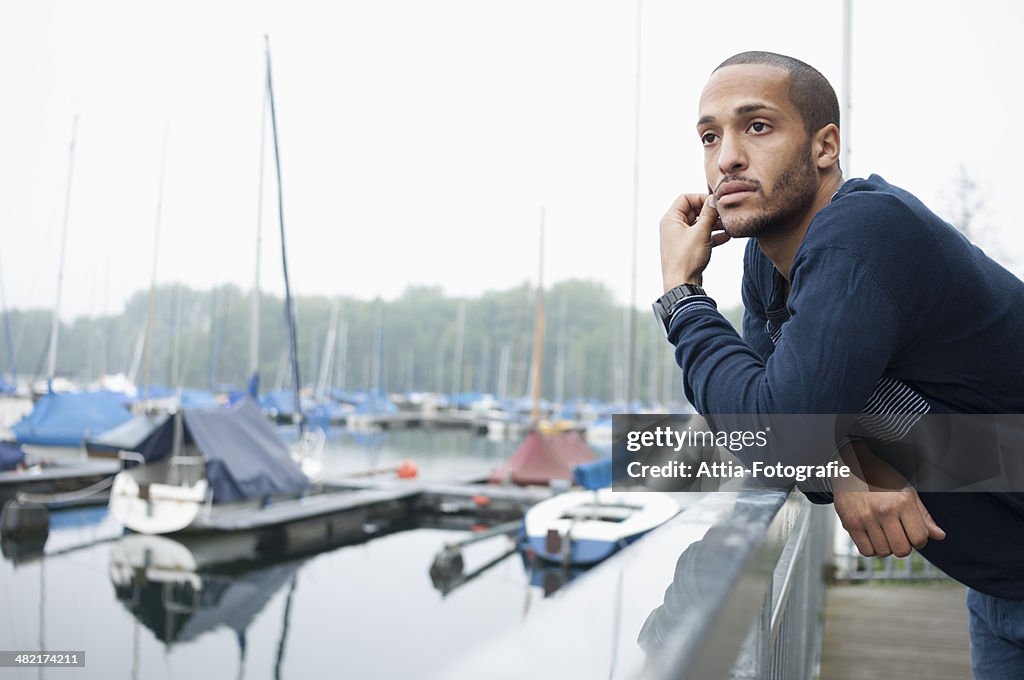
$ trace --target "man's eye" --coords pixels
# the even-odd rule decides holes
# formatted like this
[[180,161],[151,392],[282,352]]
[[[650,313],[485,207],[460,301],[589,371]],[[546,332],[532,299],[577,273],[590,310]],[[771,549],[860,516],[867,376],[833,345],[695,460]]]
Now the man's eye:
[[717,139],[717,135],[713,133],[709,132],[701,135],[701,139],[702,143],[706,146],[714,143]]
[[759,121],[756,121],[750,124],[749,129],[754,132],[759,134],[767,131],[770,129],[767,123]]

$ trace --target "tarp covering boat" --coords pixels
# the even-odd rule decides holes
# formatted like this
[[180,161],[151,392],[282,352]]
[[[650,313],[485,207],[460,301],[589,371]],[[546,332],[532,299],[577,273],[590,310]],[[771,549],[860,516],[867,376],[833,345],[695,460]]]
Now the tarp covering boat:
[[16,440],[23,444],[50,446],[80,446],[86,436],[100,434],[129,420],[132,416],[119,402],[117,398],[106,392],[94,392],[72,393],[47,393],[35,403],[33,410],[13,427]]
[[14,469],[20,464],[25,463],[25,453],[18,444],[12,442],[0,441],[0,472]]
[[15,395],[17,392],[17,387],[14,383],[7,381],[4,377],[0,377],[0,395]]
[[[106,453],[115,455],[121,450],[134,452],[167,450],[172,442],[172,428],[162,428],[170,416],[162,414],[144,414],[133,417],[129,420],[97,436],[86,437],[86,448],[91,453]],[[163,436],[166,440],[161,447],[157,444],[154,439]]]
[[[309,488],[309,480],[291,458],[289,450],[277,436],[275,429],[252,400],[245,399],[228,408],[202,409],[183,409],[183,445],[195,448],[206,462],[206,478],[212,489],[214,503],[263,498],[274,495],[299,495]],[[172,452],[174,419],[170,417],[158,431],[168,431],[153,438],[151,446],[140,451],[148,461],[160,460]]]
[[613,476],[612,458],[609,457],[578,465],[574,468],[573,475],[574,483],[584,488],[594,490],[612,486]]
[[497,483],[508,481],[522,485],[535,484],[546,485],[553,479],[572,480],[574,466],[594,460],[595,455],[577,432],[573,431],[557,434],[541,434],[535,430],[530,432],[522,444],[504,465],[491,474],[490,482]]

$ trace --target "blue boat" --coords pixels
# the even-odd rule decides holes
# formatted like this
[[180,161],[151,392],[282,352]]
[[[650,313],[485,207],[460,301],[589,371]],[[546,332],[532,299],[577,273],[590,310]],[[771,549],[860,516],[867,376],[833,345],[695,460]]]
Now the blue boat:
[[528,548],[542,560],[569,565],[590,565],[601,561],[660,525],[679,512],[678,502],[671,495],[653,491],[621,492],[611,490],[613,477],[623,477],[624,470],[613,470],[613,461],[611,457],[576,466],[573,472],[574,482],[587,490],[566,492],[540,502],[528,511],[523,519]]
[[66,392],[45,394],[35,404],[33,410],[13,427],[16,441],[22,444],[51,447],[80,447],[87,436],[100,434],[131,419],[131,415],[111,393],[101,392],[70,393]]
[[659,492],[615,492],[608,488],[591,491],[569,491],[538,503],[527,512],[524,522],[529,546],[537,556],[547,561],[572,565],[587,565],[600,562],[677,514],[680,508],[672,496]]

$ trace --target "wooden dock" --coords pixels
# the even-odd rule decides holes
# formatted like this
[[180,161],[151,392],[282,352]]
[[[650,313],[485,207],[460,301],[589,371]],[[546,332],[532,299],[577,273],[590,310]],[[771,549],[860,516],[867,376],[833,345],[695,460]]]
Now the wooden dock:
[[820,680],[918,680],[963,680],[971,677],[965,587],[951,581],[934,584],[910,584],[892,583],[830,586],[827,594]]

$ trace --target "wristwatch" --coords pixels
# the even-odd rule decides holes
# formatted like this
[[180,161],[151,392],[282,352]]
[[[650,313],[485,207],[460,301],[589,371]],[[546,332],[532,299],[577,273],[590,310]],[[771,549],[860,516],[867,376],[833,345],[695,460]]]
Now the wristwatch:
[[656,318],[666,337],[668,336],[669,328],[673,315],[684,300],[695,295],[703,296],[707,295],[702,287],[692,284],[681,284],[672,288],[654,302],[652,306]]

